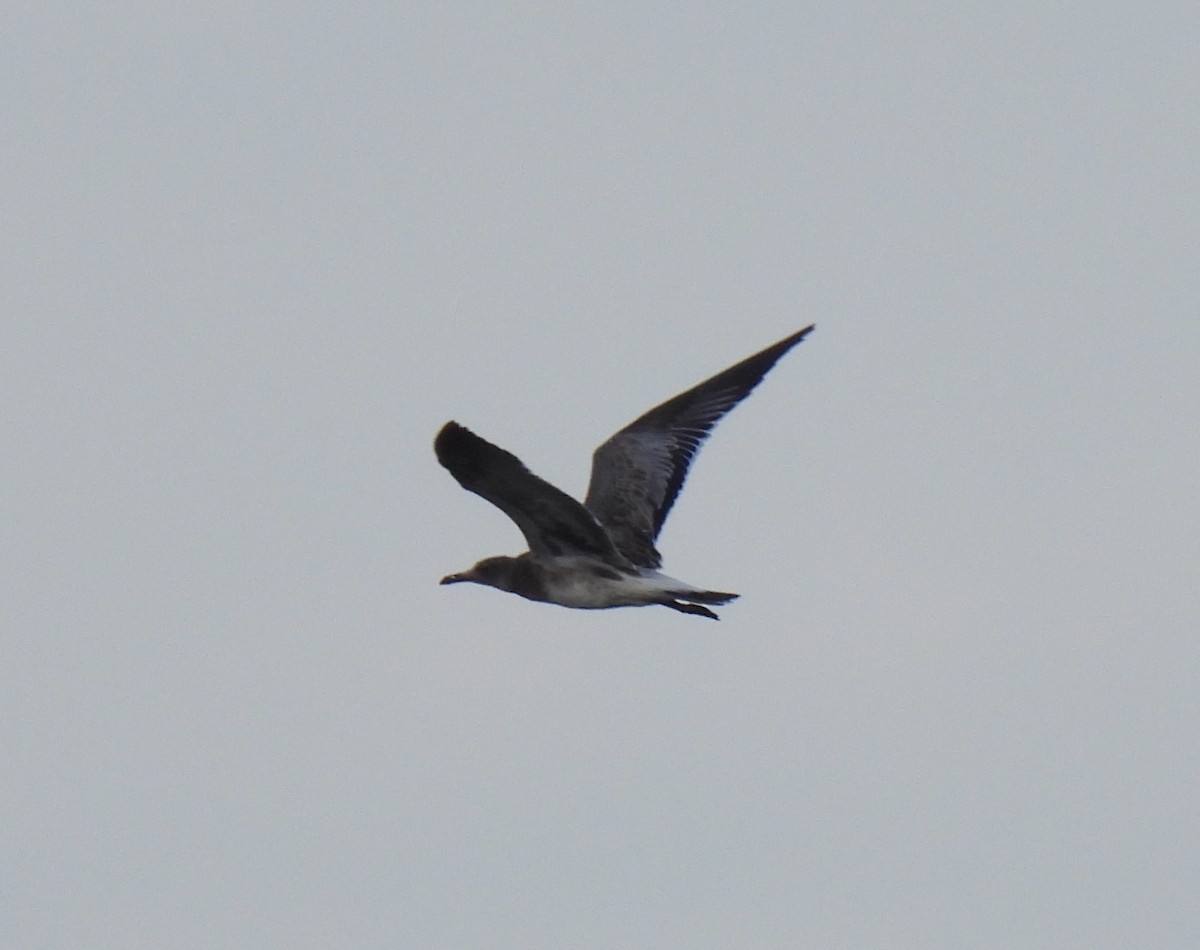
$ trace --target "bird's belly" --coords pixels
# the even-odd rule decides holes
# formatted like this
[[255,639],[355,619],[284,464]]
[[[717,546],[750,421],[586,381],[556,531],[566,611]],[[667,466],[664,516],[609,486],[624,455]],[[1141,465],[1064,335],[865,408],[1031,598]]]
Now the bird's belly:
[[639,592],[633,584],[626,583],[624,578],[617,580],[599,577],[574,577],[560,579],[548,585],[548,593],[552,601],[563,606],[582,609],[599,609],[618,606],[630,606],[646,602],[644,592]]
[[592,566],[582,569],[576,562],[563,570],[549,570],[542,576],[548,600],[563,606],[580,609],[600,609],[624,606],[639,606],[660,602],[665,591],[664,578],[658,575],[646,576],[620,573],[606,566]]

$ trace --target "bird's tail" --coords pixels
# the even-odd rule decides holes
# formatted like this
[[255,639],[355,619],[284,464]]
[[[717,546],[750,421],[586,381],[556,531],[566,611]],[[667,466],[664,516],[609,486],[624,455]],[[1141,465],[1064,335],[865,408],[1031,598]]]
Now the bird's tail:
[[732,593],[697,590],[689,590],[673,593],[659,602],[663,605],[680,612],[708,617],[715,620],[719,618],[717,614],[710,610],[703,604],[718,605],[724,604],[740,596]]
[[665,576],[656,571],[647,571],[642,575],[651,586],[651,597],[647,598],[647,602],[658,603],[684,613],[689,613],[717,619],[717,615],[702,605],[723,605],[737,598],[739,594],[701,589],[676,579]]
[[713,605],[722,605],[740,597],[735,593],[731,593],[689,589],[672,593],[679,600],[700,604]]

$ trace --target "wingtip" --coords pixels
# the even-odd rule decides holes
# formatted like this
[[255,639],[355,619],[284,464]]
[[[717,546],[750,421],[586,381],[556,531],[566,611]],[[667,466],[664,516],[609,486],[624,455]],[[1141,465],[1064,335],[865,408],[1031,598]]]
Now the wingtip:
[[793,345],[797,344],[806,338],[816,327],[815,323],[796,332],[782,342],[787,344],[789,348]]
[[754,368],[757,376],[751,389],[766,375],[779,359],[806,338],[815,328],[816,324],[811,324],[746,359],[731,370],[743,367]]
[[434,441],[435,448],[439,450],[456,442],[460,443],[474,435],[470,430],[453,420],[445,423],[438,432]]
[[815,329],[816,324],[812,324],[795,332],[747,358],[729,369],[734,370],[740,368],[761,367],[762,371],[759,380],[785,354],[802,341]]
[[452,420],[445,423],[438,433],[434,440],[434,449],[439,462],[448,469],[467,452],[477,437],[469,429]]

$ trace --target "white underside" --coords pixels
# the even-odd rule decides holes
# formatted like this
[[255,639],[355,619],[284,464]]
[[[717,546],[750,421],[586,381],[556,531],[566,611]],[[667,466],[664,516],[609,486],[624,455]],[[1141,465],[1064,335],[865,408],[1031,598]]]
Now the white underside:
[[661,602],[665,597],[686,599],[688,591],[699,592],[703,590],[654,571],[644,569],[636,576],[624,575],[616,579],[601,577],[579,570],[564,560],[561,571],[555,569],[560,565],[543,565],[543,578],[552,601],[567,607],[583,609],[598,609],[620,606],[639,606]]

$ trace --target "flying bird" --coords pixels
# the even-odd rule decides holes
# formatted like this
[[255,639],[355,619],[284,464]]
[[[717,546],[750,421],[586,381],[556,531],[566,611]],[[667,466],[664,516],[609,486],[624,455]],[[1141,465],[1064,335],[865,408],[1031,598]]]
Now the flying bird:
[[686,478],[689,465],[717,422],[755,388],[778,360],[812,331],[811,325],[655,407],[609,438],[593,454],[590,484],[583,504],[529,471],[517,457],[450,420],[434,439],[436,458],[464,488],[492,503],[517,524],[530,549],[519,556],[488,557],[465,571],[443,577],[440,584],[470,582],[518,594],[530,600],[583,609],[661,605],[680,612],[719,619],[709,606],[724,605],[739,595],[691,586],[660,573],[662,559],[654,544]]

